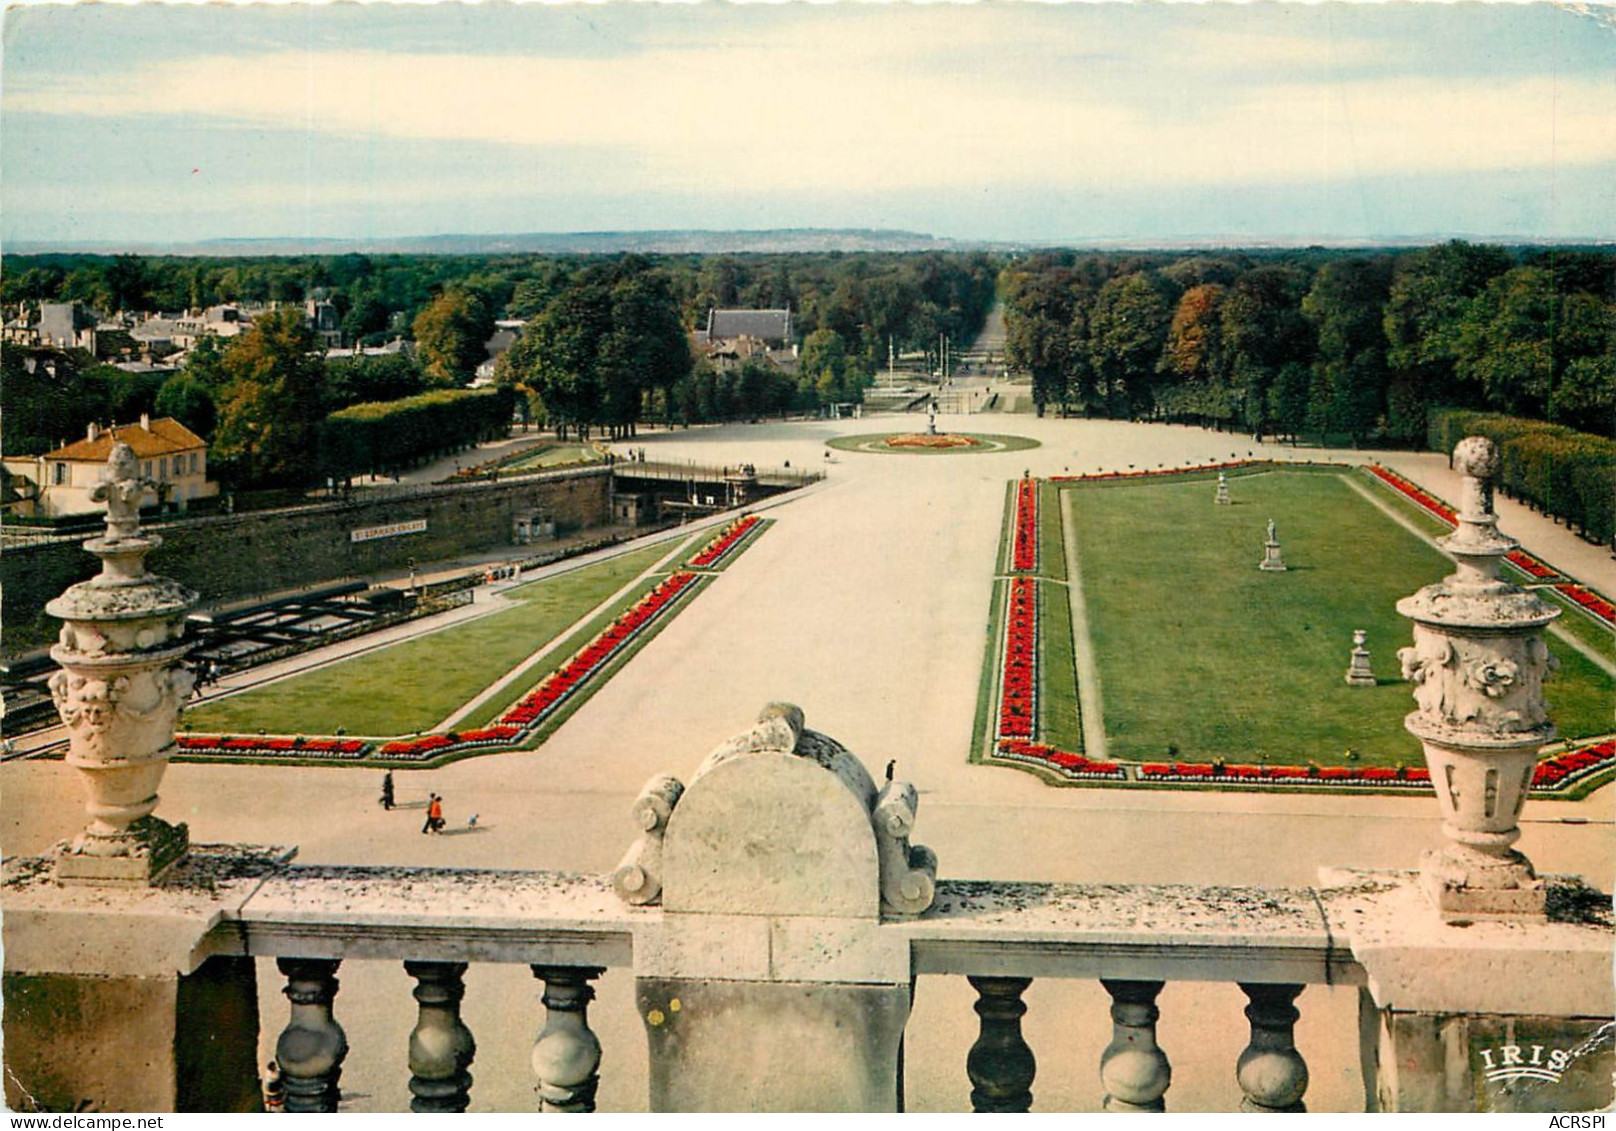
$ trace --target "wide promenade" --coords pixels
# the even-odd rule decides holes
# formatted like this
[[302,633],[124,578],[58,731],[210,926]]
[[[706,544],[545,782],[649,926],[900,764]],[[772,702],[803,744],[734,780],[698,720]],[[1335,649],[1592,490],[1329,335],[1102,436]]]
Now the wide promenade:
[[[480,827],[447,837],[421,837],[419,811],[383,813],[376,803],[380,773],[339,769],[179,764],[168,770],[160,815],[190,822],[192,840],[300,844],[300,861],[611,870],[633,835],[627,806],[648,776],[664,769],[686,776],[713,745],[748,725],[763,702],[784,697],[804,707],[809,726],[836,736],[877,772],[889,758],[921,789],[919,837],[939,853],[941,874],[956,878],[1309,885],[1320,865],[1410,869],[1441,836],[1432,798],[1126,792],[1046,788],[1025,772],[967,764],[1006,482],[1026,470],[1044,475],[1244,456],[1346,458],[1181,427],[984,416],[938,419],[939,429],[1016,432],[1042,441],[1037,450],[928,458],[837,452],[825,461],[827,437],[912,427],[916,417],[644,433],[632,442],[651,458],[828,469],[829,481],[769,510],[776,525],[537,751],[470,759],[437,771],[397,774],[401,802],[441,792],[452,831],[475,811]],[[1100,987],[1043,980],[1030,993],[1029,1036],[1040,1057],[1038,1108],[1081,1110],[1095,1103],[1094,1067],[1108,1030]],[[531,1103],[523,1060],[540,1012],[526,971],[473,966],[465,1014],[479,1041],[477,1108],[521,1111]],[[966,985],[920,985],[908,1059],[911,1097],[949,1110],[966,1107],[963,1056],[975,1032]],[[1521,846],[1543,871],[1577,872],[1607,884],[1616,847],[1608,788],[1581,802],[1528,802]],[[0,833],[6,854],[39,852],[83,823],[77,787],[62,763],[22,761],[0,767]],[[1308,1099],[1315,1111],[1357,1107],[1354,992],[1317,989],[1305,1000],[1299,1040],[1318,1071]],[[1179,1109],[1237,1101],[1225,1049],[1200,1057],[1195,1016],[1234,1015],[1234,986],[1187,992],[1227,993],[1226,1010],[1175,1010],[1172,986],[1163,997],[1162,1041],[1173,1051]],[[643,1106],[643,1043],[626,975],[603,979],[597,1027],[610,1054],[603,1068],[602,1108]],[[412,1010],[402,971],[345,966],[341,1016],[355,1047],[398,1044]],[[1504,502],[1502,526],[1541,555],[1607,592],[1616,590],[1616,563],[1549,522]],[[343,1078],[359,1109],[400,1110],[407,1101],[397,1064],[371,1065],[353,1058]],[[1397,455],[1385,462],[1443,493],[1447,464],[1437,456]],[[277,975],[260,970],[265,1029],[273,1035],[283,1021]],[[1197,580],[1189,576],[1162,601],[1194,601]]]

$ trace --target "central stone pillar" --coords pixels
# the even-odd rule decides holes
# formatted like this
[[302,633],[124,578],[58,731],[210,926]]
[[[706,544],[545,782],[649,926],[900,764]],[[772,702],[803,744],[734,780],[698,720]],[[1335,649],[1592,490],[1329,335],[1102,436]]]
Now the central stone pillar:
[[878,790],[862,763],[834,740],[805,729],[801,710],[778,703],[765,709],[756,726],[712,752],[686,788],[664,776],[653,780],[634,809],[645,832],[618,870],[618,891],[633,903],[663,902],[661,925],[636,938],[637,1001],[650,1044],[650,1109],[657,1111],[897,1111],[901,1106],[899,1050],[912,998],[907,941],[882,927],[882,917],[919,913],[931,905],[936,863],[929,850],[907,844],[917,805],[913,786],[895,781]]

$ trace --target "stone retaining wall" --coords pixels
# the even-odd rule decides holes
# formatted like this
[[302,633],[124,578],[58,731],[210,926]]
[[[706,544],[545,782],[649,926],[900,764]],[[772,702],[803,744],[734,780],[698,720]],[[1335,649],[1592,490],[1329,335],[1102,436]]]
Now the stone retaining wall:
[[[197,590],[204,606],[354,576],[405,568],[412,557],[421,564],[510,545],[516,516],[539,511],[563,527],[589,527],[610,523],[611,472],[603,467],[551,478],[530,478],[483,484],[455,484],[349,502],[210,518],[153,527],[165,542],[149,559],[149,568]],[[0,630],[0,649],[10,656],[53,640],[58,625],[42,611],[47,601],[96,572],[97,560],[74,541],[8,548],[0,558],[0,587],[3,591],[3,626]],[[425,531],[354,542],[352,531],[426,519]]]

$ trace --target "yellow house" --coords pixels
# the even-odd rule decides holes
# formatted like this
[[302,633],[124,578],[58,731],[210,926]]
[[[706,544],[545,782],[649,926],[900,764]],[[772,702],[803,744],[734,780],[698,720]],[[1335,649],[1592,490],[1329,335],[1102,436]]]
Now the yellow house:
[[90,492],[100,481],[113,444],[120,441],[131,447],[142,475],[158,482],[161,499],[185,509],[191,501],[218,494],[218,484],[207,480],[207,443],[174,418],[151,419],[143,414],[139,423],[103,429],[91,423],[85,438],[40,456],[7,459],[4,466],[17,482],[13,484],[22,498],[21,513],[52,517],[100,511],[102,506],[90,498]]

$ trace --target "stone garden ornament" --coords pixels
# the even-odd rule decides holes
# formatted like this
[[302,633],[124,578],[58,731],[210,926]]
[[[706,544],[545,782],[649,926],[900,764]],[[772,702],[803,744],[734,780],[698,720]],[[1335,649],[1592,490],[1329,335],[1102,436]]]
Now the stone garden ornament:
[[61,667],[48,681],[53,699],[70,736],[67,761],[79,774],[87,793],[88,826],[74,839],[56,847],[56,876],[61,881],[117,885],[154,883],[188,851],[186,826],[171,825],[153,816],[158,800],[157,788],[173,753],[176,721],[195,679],[183,665],[185,614],[195,606],[196,595],[178,583],[146,572],[144,557],[162,543],[158,535],[139,531],[139,507],[145,498],[156,493],[157,483],[140,475],[132,448],[120,442],[113,446],[103,478],[91,495],[107,507],[105,535],[87,540],[84,548],[101,559],[103,569],[93,579],[74,585],[46,606],[47,612],[65,621],[51,655]]
[[1456,530],[1438,542],[1456,562],[1457,572],[1397,603],[1398,612],[1414,621],[1413,645],[1398,652],[1404,677],[1412,682],[1417,709],[1406,717],[1405,727],[1421,741],[1443,817],[1447,846],[1425,854],[1421,881],[1446,920],[1543,914],[1545,889],[1526,858],[1511,847],[1520,835],[1518,822],[1542,746],[1557,737],[1543,698],[1542,683],[1559,666],[1544,644],[1541,632],[1560,612],[1536,595],[1498,577],[1502,559],[1518,545],[1498,530],[1490,483],[1499,468],[1499,452],[1491,440],[1470,436],[1455,446],[1454,466],[1464,477]]

